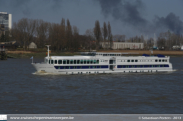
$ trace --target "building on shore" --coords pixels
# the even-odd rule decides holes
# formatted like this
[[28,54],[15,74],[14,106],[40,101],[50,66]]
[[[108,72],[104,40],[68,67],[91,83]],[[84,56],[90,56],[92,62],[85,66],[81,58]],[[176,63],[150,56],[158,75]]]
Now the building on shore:
[[[140,43],[126,42],[113,42],[112,45],[112,49],[144,49],[144,43]],[[100,44],[102,47],[103,48],[110,48],[110,43],[108,42],[100,42]]]
[[31,42],[28,47],[30,49],[36,49],[37,47],[37,45],[33,42]]
[[19,46],[18,45],[16,41],[11,41],[7,42],[0,42],[0,48],[11,49],[15,49]]
[[12,28],[12,14],[8,14],[7,12],[0,12],[0,24],[3,24],[5,29],[5,31],[6,31]]
[[12,28],[12,14],[8,14],[7,12],[0,12],[0,37],[3,33],[5,36],[5,32]]

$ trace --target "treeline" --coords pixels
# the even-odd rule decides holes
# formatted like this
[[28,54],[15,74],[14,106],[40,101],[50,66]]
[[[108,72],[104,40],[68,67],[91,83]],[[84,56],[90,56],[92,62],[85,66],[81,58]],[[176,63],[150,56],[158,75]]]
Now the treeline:
[[46,22],[42,20],[35,20],[31,19],[23,18],[16,23],[16,21],[13,25],[12,34],[12,38],[16,40],[18,43],[24,47],[24,49],[28,49],[28,45],[32,42],[35,42],[39,49],[40,48],[44,48],[46,44],[50,44],[51,45],[51,49],[57,51],[69,50],[70,51],[76,51],[79,49],[81,41],[87,40],[86,39],[84,36],[80,35],[79,36],[79,31],[77,27],[75,26],[71,26],[69,19],[67,19],[66,23],[64,17],[59,24]]
[[[95,23],[94,29],[90,29],[86,30],[85,35],[80,35],[79,33],[79,29],[75,26],[71,26],[69,19],[65,20],[63,17],[60,23],[61,24],[56,23],[52,23],[46,22],[42,20],[38,20],[23,18],[17,22],[13,23],[13,25],[12,30],[8,31],[6,31],[6,34],[2,34],[0,40],[1,41],[11,41],[16,40],[18,44],[19,45],[25,49],[23,50],[29,50],[28,46],[31,42],[35,42],[38,48],[44,48],[46,44],[50,44],[51,45],[51,49],[55,51],[78,51],[78,49],[97,49],[101,48],[100,43],[102,41],[104,41],[110,43],[112,48],[112,36],[110,23],[107,24],[104,22],[102,29],[98,20]],[[5,37],[5,35],[10,35],[10,36]]]
[[163,48],[167,50],[172,50],[173,45],[183,45],[183,36],[179,34],[179,35],[169,32],[171,31],[160,33],[156,40],[155,41],[153,37],[148,39],[141,35],[142,36],[137,36],[126,39],[126,35],[112,35],[110,22],[106,23],[105,21],[101,27],[100,24],[98,20],[95,21],[95,23],[94,28],[90,29],[87,29],[84,35],[80,35],[79,33],[79,29],[75,26],[71,26],[69,19],[65,20],[63,17],[60,23],[54,23],[46,22],[42,20],[38,20],[23,18],[17,22],[13,23],[13,25],[12,29],[13,30],[7,31],[1,34],[0,41],[3,42],[16,40],[18,44],[26,50],[29,50],[28,46],[31,42],[35,42],[38,48],[45,48],[46,43],[47,44],[51,45],[51,49],[55,51],[77,51],[80,49],[84,49],[89,50],[94,49],[99,50],[97,49],[102,49],[101,42],[107,47],[104,48],[108,49],[112,48],[113,44],[114,41],[121,42],[139,42],[144,43],[144,49],[150,49],[154,47],[152,46],[155,46],[159,48]]

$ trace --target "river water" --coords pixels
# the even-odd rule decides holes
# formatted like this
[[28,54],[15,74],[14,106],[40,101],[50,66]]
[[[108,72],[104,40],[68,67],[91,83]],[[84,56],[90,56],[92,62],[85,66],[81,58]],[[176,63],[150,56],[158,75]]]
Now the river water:
[[[31,64],[31,59],[9,59],[6,61],[0,61],[0,114],[25,114],[32,113],[46,114],[50,113],[55,114],[135,114],[153,114],[151,113],[160,114],[173,114],[177,113],[178,114],[183,113],[183,57],[171,57],[170,61],[173,65],[173,68],[177,70],[173,72],[155,73],[136,73],[114,74],[88,75],[40,75],[34,74],[35,70]],[[37,58],[33,60],[37,62],[41,62],[44,60],[43,59]]]

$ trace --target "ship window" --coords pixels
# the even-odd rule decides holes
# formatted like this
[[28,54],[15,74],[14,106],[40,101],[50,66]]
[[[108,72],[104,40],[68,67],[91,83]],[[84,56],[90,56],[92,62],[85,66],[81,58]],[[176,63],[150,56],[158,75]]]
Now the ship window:
[[66,60],[63,60],[63,64],[66,64]]
[[84,60],[84,64],[86,64],[86,60]]
[[73,64],[73,60],[70,60],[70,64]]
[[135,62],[138,62],[138,60],[135,60]]
[[90,63],[93,64],[93,60],[90,60]]
[[94,64],[96,64],[96,60],[94,60]]
[[99,60],[97,60],[97,64],[99,64]]
[[53,64],[53,60],[51,60],[51,64]]
[[161,62],[161,60],[158,61]]
[[164,60],[161,61],[164,62]]
[[77,60],[77,64],[80,64],[80,60]]
[[55,64],[57,64],[57,60],[55,60]]
[[90,62],[90,60],[87,60],[87,64],[91,63]]
[[131,60],[131,62],[134,62],[134,60]]
[[49,59],[49,63],[50,65],[50,61]]
[[58,64],[62,64],[62,60],[58,60]]
[[76,64],[76,60],[74,60],[74,64]]
[[167,62],[167,60],[164,60],[164,62]]
[[158,60],[155,60],[156,63]]
[[130,62],[130,60],[127,60],[127,62]]
[[80,60],[80,64],[83,64],[83,60]]

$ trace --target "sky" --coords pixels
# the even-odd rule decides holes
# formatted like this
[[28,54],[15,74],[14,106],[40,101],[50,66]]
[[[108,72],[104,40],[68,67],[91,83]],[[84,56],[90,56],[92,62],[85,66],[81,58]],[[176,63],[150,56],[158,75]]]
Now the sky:
[[99,20],[101,28],[103,26],[103,22],[110,22],[112,30],[112,35],[125,35],[129,37],[144,35],[146,37],[154,37],[154,33],[158,37],[159,33],[168,31],[168,30],[177,34],[183,34],[183,13],[182,15],[183,7],[183,0],[0,0],[0,12],[7,12],[12,15],[12,21],[17,22],[23,18],[37,19],[41,19],[48,22],[55,23],[60,23],[62,18],[69,19],[71,24],[78,27],[80,35],[83,35],[87,29],[93,29],[95,24],[95,20]]

